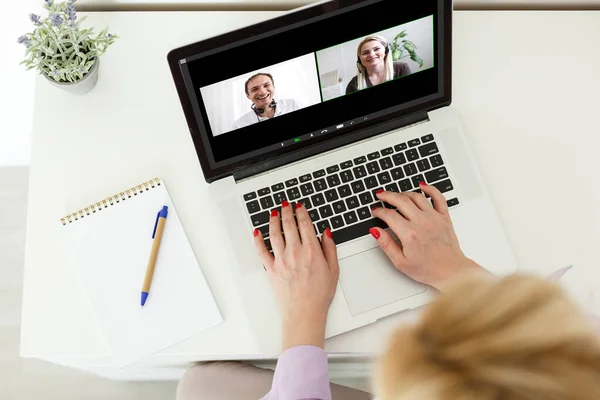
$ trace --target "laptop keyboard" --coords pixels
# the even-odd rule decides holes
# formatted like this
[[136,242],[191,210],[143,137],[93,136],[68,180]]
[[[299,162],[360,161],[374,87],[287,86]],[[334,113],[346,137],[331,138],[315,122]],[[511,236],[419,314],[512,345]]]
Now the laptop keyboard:
[[[296,202],[302,203],[306,208],[313,222],[316,234],[320,236],[327,228],[331,229],[334,240],[337,245],[367,235],[371,227],[387,228],[387,224],[381,220],[373,217],[371,213],[371,208],[382,207],[394,209],[390,204],[380,202],[375,195],[378,190],[398,192],[420,192],[419,183],[424,182],[437,188],[443,193],[450,191],[454,188],[433,135],[429,134],[424,136],[325,168],[321,169],[248,193],[243,196],[253,227],[261,231],[268,249],[272,252],[269,236],[269,223],[271,210],[276,209],[281,212],[281,203],[286,199],[295,211]],[[447,199],[448,207],[456,207],[459,203],[458,198]]]

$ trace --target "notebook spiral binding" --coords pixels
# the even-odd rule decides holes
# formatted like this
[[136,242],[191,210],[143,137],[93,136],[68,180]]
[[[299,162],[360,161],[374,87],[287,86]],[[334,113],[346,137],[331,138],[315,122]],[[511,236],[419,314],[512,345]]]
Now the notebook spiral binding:
[[71,214],[68,215],[60,219],[62,224],[66,225],[109,207],[115,204],[137,195],[161,185],[161,182],[159,178],[155,178],[148,181],[102,200]]

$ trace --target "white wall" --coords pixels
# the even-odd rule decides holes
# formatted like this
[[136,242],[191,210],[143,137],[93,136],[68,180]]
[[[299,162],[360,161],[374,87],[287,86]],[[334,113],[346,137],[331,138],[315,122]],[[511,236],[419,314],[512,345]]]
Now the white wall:
[[34,70],[26,71],[24,67],[18,64],[22,61],[24,54],[24,47],[16,42],[19,36],[31,30],[32,25],[29,21],[28,14],[33,12],[40,13],[44,11],[42,7],[43,1],[29,0],[6,2],[3,21],[0,25],[0,52],[2,59],[0,66],[0,166],[17,165],[28,165],[30,156],[29,152],[32,121],[34,82],[36,73]]

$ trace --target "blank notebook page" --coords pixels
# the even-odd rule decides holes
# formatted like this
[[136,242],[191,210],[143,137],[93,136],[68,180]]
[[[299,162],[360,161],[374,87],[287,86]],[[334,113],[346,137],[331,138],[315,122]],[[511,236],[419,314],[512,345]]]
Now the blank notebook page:
[[[73,267],[79,273],[93,310],[96,314],[118,365],[125,366],[177,343],[192,335],[221,323],[222,317],[186,236],[176,211],[163,181],[152,180],[148,186],[129,198],[123,193],[125,199],[101,209],[96,208],[103,203],[96,203],[95,212],[88,209],[89,215],[69,220],[63,219],[64,246]],[[168,206],[168,214],[149,296],[145,306],[141,308],[141,290],[153,241],[152,234],[157,215],[163,205]]]

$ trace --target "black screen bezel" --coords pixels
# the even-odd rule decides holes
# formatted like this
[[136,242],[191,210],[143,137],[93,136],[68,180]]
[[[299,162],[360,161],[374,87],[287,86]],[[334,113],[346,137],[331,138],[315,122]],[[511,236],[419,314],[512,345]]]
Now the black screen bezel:
[[333,148],[340,147],[381,133],[380,125],[385,124],[386,129],[393,129],[395,120],[400,127],[415,114],[424,115],[430,110],[449,105],[451,101],[451,78],[452,4],[451,0],[437,0],[437,11],[434,19],[437,25],[437,51],[435,55],[438,65],[438,79],[442,82],[441,89],[434,99],[423,101],[397,112],[373,119],[354,128],[345,129],[343,133],[325,136],[267,153],[235,160],[215,162],[210,152],[210,140],[204,127],[199,125],[195,114],[186,83],[186,79],[181,69],[180,60],[199,55],[258,35],[263,35],[296,22],[326,16],[366,2],[359,0],[334,0],[287,13],[281,16],[174,49],[168,53],[167,59],[195,148],[205,179],[208,183],[235,174],[240,175],[240,170],[248,170],[245,176],[327,151]]

